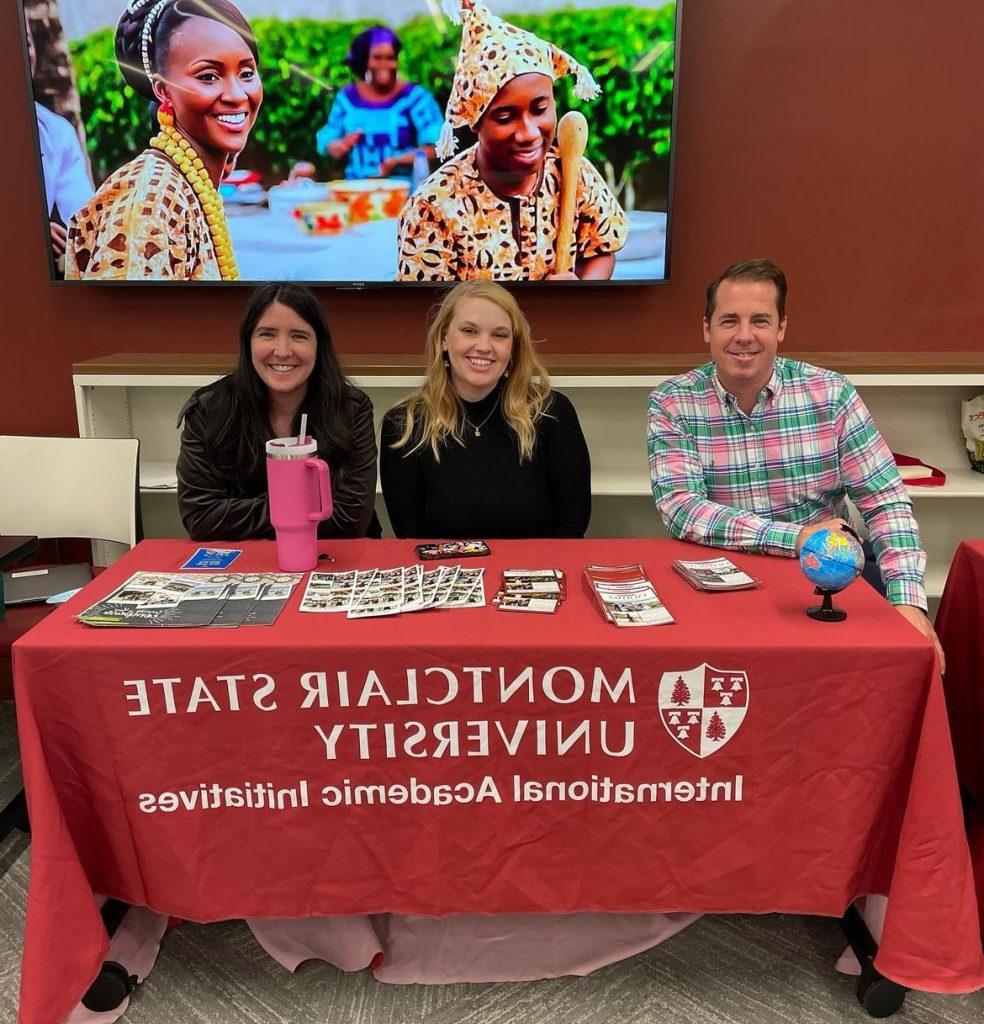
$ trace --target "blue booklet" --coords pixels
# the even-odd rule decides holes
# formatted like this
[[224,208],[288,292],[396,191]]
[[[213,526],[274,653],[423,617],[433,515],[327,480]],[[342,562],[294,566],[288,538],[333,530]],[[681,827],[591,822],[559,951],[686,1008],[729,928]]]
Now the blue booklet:
[[242,554],[242,550],[201,547],[180,568],[185,569],[225,569],[230,565]]

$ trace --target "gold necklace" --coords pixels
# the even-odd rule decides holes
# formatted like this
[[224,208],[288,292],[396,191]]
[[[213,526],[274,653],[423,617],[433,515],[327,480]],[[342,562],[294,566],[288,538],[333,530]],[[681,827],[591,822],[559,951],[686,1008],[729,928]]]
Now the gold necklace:
[[209,228],[222,280],[238,280],[239,276],[220,195],[204,167],[203,162],[184,135],[174,126],[173,117],[161,111],[158,116],[161,123],[160,133],[149,141],[150,146],[167,156],[190,184],[203,208]]

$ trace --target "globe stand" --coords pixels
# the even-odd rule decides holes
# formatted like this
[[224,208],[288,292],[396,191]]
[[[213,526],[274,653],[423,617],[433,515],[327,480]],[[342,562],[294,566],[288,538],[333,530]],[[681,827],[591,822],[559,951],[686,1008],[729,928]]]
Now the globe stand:
[[833,594],[840,592],[823,589],[818,586],[815,590],[815,594],[823,597],[822,605],[813,607],[807,609],[807,615],[816,620],[824,622],[839,622],[847,619],[847,612],[842,609],[834,608],[832,601]]

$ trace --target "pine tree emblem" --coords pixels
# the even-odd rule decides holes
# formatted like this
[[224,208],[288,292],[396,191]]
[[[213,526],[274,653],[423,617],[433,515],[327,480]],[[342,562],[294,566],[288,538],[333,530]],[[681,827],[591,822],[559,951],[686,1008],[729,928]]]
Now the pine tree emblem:
[[689,689],[681,676],[678,676],[673,688],[670,699],[672,703],[681,706],[691,702],[691,693]]
[[726,731],[724,723],[719,714],[715,711],[710,720],[706,732],[706,737],[716,742],[722,741],[726,736]]

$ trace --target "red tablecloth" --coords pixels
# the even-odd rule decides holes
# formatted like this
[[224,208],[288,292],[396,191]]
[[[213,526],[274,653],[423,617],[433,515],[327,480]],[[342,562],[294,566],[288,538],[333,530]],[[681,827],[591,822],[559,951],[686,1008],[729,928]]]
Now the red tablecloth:
[[984,541],[965,541],[959,545],[951,566],[935,623],[937,632],[946,655],[947,670],[944,684],[959,781],[977,803],[971,821],[970,833],[979,904],[984,921]]
[[[669,569],[672,558],[700,556],[699,548],[668,541],[495,542],[493,556],[469,564],[485,566],[490,598],[503,568],[558,566],[568,572],[569,598],[554,617],[494,609],[436,610],[373,621],[298,612],[298,591],[275,626],[201,630],[97,630],[73,622],[74,614],[139,569],[176,570],[193,548],[185,542],[144,542],[14,647],[18,719],[34,835],[21,996],[22,1024],[58,1023],[94,976],[107,945],[92,894],[96,892],[198,922],[243,917],[401,913],[625,911],[783,912],[840,915],[853,897],[876,892],[891,896],[877,967],[904,986],[958,992],[984,985],[979,927],[939,675],[931,645],[861,582],[839,597],[850,618],[843,624],[818,624],[802,612],[814,600],[794,561],[740,556],[734,560],[764,581],[759,591],[699,594]],[[678,623],[658,628],[618,629],[604,622],[580,584],[584,565],[642,561]],[[410,564],[411,542],[331,542],[335,569]],[[274,546],[255,542],[233,568],[274,570]],[[306,793],[306,807],[240,807],[249,788],[253,803],[269,803],[270,789]]]

